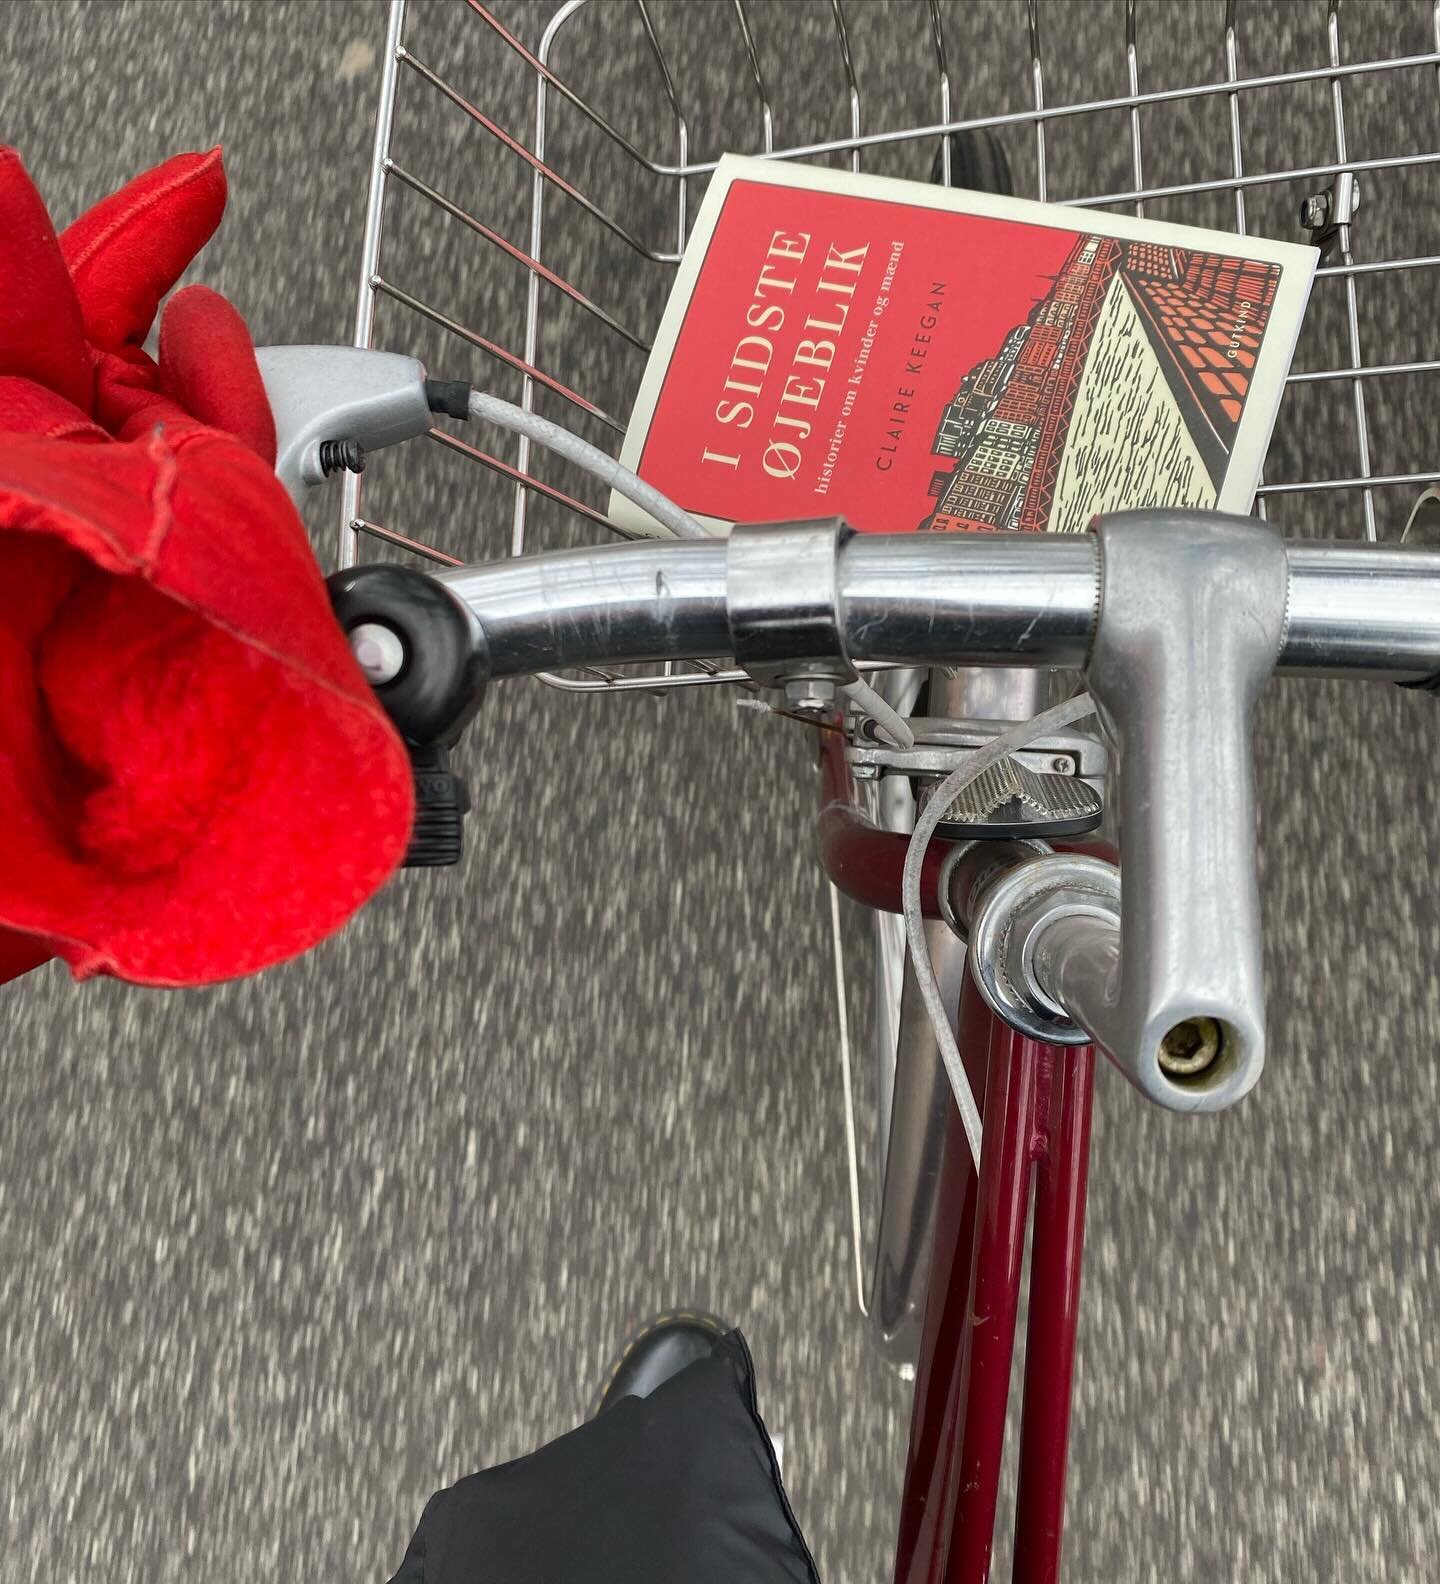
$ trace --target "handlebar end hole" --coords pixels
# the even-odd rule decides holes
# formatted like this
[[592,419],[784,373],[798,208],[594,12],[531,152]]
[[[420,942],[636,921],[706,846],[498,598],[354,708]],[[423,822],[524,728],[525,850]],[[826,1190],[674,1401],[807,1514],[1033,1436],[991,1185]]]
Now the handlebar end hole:
[[1173,1083],[1189,1087],[1208,1087],[1218,1075],[1235,1043],[1234,1033],[1218,1020],[1207,1016],[1196,1016],[1184,1019],[1172,1026],[1162,1038],[1158,1049],[1158,1061],[1161,1072]]

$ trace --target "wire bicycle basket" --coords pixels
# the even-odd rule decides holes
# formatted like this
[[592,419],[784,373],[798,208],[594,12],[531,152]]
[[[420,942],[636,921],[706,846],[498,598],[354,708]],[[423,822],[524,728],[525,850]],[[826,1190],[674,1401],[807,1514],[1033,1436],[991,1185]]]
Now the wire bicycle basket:
[[[1412,414],[1440,407],[1425,306],[1440,262],[1440,0],[1412,0],[1399,33],[1390,14],[1338,0],[1204,0],[1183,8],[1153,0],[1105,0],[1075,12],[1056,0],[927,0],[878,7],[835,0],[565,0],[531,43],[491,0],[390,0],[363,246],[354,341],[418,353],[439,375],[464,376],[615,451],[703,185],[722,151],[804,160],[923,180],[951,175],[949,133],[989,127],[1003,144],[1020,196],[1319,244],[1323,255],[1256,506],[1289,530],[1397,538],[1417,495],[1440,475]],[[431,438],[452,465],[423,484],[411,458],[387,456],[371,488],[346,477],[341,560],[372,549],[454,564],[617,535],[593,484],[574,467],[499,431],[464,439],[437,424]],[[740,680],[742,672],[696,662],[628,674],[597,668],[543,679],[567,690],[661,689]],[[706,71],[683,80],[674,68],[680,34],[701,35]],[[442,533],[416,525],[415,506],[447,523]],[[1166,48],[1146,54],[1162,26]]]

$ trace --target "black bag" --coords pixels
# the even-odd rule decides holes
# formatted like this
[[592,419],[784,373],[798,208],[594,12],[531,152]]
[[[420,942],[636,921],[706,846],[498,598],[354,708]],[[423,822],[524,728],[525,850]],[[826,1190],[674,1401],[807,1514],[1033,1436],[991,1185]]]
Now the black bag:
[[772,1445],[757,1411],[751,1355],[741,1334],[734,1330],[716,1344],[713,1354],[680,1371],[645,1398],[624,1398],[591,1421],[526,1457],[470,1476],[431,1498],[393,1584],[819,1584],[818,1575],[785,1495]]

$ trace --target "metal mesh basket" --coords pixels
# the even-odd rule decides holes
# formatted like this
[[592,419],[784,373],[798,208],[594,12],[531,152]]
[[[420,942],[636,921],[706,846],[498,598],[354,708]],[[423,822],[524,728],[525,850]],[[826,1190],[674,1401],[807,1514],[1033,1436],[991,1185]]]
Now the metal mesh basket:
[[[720,153],[734,149],[928,180],[938,154],[949,177],[946,131],[990,126],[1003,141],[1020,195],[1296,240],[1318,233],[1325,250],[1260,492],[1259,507],[1290,531],[1396,537],[1420,490],[1440,477],[1432,428],[1440,361],[1427,356],[1440,234],[1440,0],[1086,0],[576,0],[549,9],[516,0],[392,0],[382,72],[355,341],[418,353],[437,374],[470,379],[616,449],[699,194]],[[614,534],[592,482],[521,438],[432,432],[451,464],[440,485],[419,481],[413,456],[387,457],[362,501],[358,478],[346,482],[342,555],[352,560],[362,538],[439,562],[482,560]],[[546,678],[571,689],[653,688],[738,679],[737,671],[685,666],[656,675],[595,671]]]

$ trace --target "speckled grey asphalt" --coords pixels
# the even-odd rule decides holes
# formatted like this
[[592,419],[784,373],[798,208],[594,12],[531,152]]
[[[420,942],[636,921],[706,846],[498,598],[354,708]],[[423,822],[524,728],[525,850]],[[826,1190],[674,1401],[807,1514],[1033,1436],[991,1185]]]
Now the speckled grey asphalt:
[[[907,1388],[877,1363],[849,1299],[844,1158],[823,893],[809,833],[810,772],[799,733],[712,690],[682,698],[582,699],[523,683],[495,691],[467,754],[479,806],[459,872],[402,877],[335,941],[258,981],[185,994],[72,983],[52,965],[3,992],[0,1057],[0,1578],[130,1581],[387,1578],[429,1491],[473,1468],[517,1454],[577,1422],[614,1343],[641,1316],[674,1302],[705,1304],[747,1329],[801,1521],[831,1584],[886,1577],[907,1419]],[[1234,1113],[1197,1122],[1150,1110],[1108,1070],[1100,1085],[1068,1532],[1072,1580],[1432,1580],[1440,1569],[1440,1418],[1436,1162],[1440,928],[1432,856],[1440,839],[1435,701],[1397,689],[1276,685],[1257,723],[1271,1053],[1262,1087]],[[1,136],[20,147],[62,222],[130,173],[177,149],[225,141],[233,194],[227,223],[195,273],[233,296],[263,341],[348,337],[384,11],[374,0],[12,4],[0,28]],[[758,135],[728,5],[657,6],[700,150]],[[435,300],[512,345],[519,294],[461,227],[435,228],[412,203],[392,228]],[[850,6],[868,126],[929,118],[928,23],[918,5]],[[432,448],[391,491],[397,525],[468,554],[499,554],[508,530],[505,502]],[[521,136],[530,132],[519,70],[460,5],[416,0],[415,45]],[[420,142],[430,177],[520,241],[529,191],[475,126],[449,110]],[[956,85],[1022,109],[1029,84],[1020,4],[946,9]],[[1077,1],[1048,11],[1051,102],[1123,89],[1123,8]],[[607,4],[560,59],[634,134],[646,135],[644,44],[631,11]],[[1440,147],[1432,68],[1351,85],[1348,126],[1356,156]],[[828,6],[753,7],[770,79],[841,107]],[[1220,74],[1221,5],[1140,6],[1142,79],[1172,85]],[[1355,464],[1342,389],[1315,386],[1288,400],[1269,477],[1345,472]],[[1329,157],[1328,89],[1321,83],[1247,101],[1250,169]],[[1434,355],[1433,286],[1424,274],[1365,284],[1363,326],[1372,362]],[[1362,248],[1437,252],[1433,166],[1368,182]],[[1223,102],[1147,119],[1147,180],[1229,171]],[[1129,182],[1128,118],[1112,113],[1050,140],[1052,192],[1111,191]],[[1371,383],[1377,470],[1434,467],[1435,402],[1406,378]],[[1324,7],[1251,6],[1241,69],[1323,61]],[[1427,5],[1371,0],[1345,9],[1350,56],[1434,49]],[[620,406],[639,366],[560,335],[548,355]],[[1320,287],[1300,366],[1335,366],[1342,323],[1334,283]],[[602,298],[628,268],[590,228],[568,264]],[[1312,531],[1355,532],[1354,505],[1331,493],[1286,520]],[[1252,224],[1292,236],[1294,186],[1255,192]],[[663,299],[663,272],[639,273],[624,298],[642,329]],[[398,311],[381,322],[389,345],[440,348]],[[551,7],[514,3],[501,12],[532,45]],[[1154,211],[1227,224],[1229,198]],[[922,176],[931,150],[911,147],[874,163]],[[1032,144],[1017,131],[1011,158],[1033,191]],[[780,109],[777,143],[801,134],[800,109]],[[1409,502],[1389,492],[1380,513],[1392,533]],[[586,172],[603,198],[613,174],[600,158]]]

